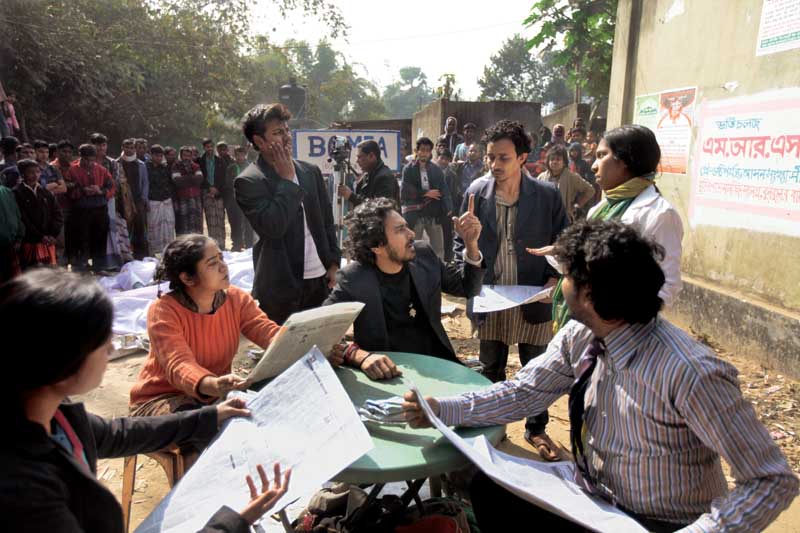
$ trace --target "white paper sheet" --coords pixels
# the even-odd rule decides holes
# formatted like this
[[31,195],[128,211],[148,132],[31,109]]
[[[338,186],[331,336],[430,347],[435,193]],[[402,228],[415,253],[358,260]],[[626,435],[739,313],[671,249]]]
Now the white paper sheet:
[[283,328],[271,342],[259,361],[247,377],[247,386],[259,381],[276,376],[288,368],[306,353],[313,346],[318,346],[324,353],[328,353],[336,343],[339,343],[365,305],[360,302],[344,302],[292,314],[285,322]]
[[316,347],[248,401],[252,414],[250,419],[233,419],[168,495],[137,529],[137,533],[171,533],[197,531],[223,504],[239,511],[249,502],[249,492],[244,478],[248,474],[258,481],[256,465],[263,464],[270,479],[274,461],[293,469],[289,490],[272,511],[278,511],[294,500],[315,490],[353,462],[372,449],[372,440],[359,418],[352,403],[333,370],[320,351]]
[[607,502],[587,494],[573,481],[574,465],[570,462],[547,463],[514,457],[497,450],[482,436],[465,439],[461,437],[434,415],[420,391],[412,384],[411,388],[415,391],[422,407],[431,422],[452,444],[494,481],[521,498],[565,518],[599,533],[618,533],[623,532],[646,533],[646,529],[630,517]]
[[500,311],[539,301],[548,297],[551,295],[551,288],[544,289],[540,286],[510,285],[484,285],[481,290],[480,294],[473,299],[473,313],[487,313]]

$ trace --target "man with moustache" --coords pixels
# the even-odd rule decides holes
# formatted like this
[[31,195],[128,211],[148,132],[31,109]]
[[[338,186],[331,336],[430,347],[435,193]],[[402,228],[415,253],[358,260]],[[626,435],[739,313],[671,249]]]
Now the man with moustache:
[[484,273],[482,257],[478,244],[482,226],[473,213],[473,198],[468,201],[468,207],[461,217],[452,219],[455,231],[464,243],[462,264],[444,263],[424,241],[415,241],[415,234],[390,199],[383,198],[369,199],[357,207],[346,219],[348,233],[347,252],[352,261],[338,273],[336,286],[324,305],[357,301],[366,304],[353,325],[355,342],[339,346],[334,350],[347,364],[361,369],[372,379],[388,379],[401,374],[388,356],[374,352],[393,351],[423,354],[458,362],[441,321],[441,292],[460,297],[471,297],[479,294]]

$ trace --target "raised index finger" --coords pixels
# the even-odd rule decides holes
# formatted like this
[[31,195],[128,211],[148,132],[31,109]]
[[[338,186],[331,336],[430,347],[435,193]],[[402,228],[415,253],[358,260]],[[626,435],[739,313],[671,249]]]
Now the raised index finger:
[[474,215],[474,207],[475,197],[474,193],[469,195],[468,206],[468,210],[469,214]]

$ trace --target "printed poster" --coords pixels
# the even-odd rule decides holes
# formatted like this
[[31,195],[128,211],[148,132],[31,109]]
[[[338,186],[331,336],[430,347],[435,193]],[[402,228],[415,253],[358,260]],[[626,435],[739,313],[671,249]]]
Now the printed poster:
[[662,153],[660,171],[664,173],[686,174],[687,170],[694,117],[694,111],[696,96],[696,87],[671,89],[658,93],[644,95],[635,97],[634,123],[645,126],[654,131]]
[[738,228],[799,237],[800,233],[800,89],[792,88],[706,103],[699,110],[698,132],[692,167],[692,187],[689,216],[691,224]]
[[763,3],[758,36],[756,46],[756,56],[761,56],[793,49],[800,48],[800,0],[764,0]]

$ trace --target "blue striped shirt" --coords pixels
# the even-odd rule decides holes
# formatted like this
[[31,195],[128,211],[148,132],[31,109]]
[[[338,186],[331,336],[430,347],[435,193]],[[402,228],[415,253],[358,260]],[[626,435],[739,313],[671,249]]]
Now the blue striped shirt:
[[[596,482],[599,495],[627,510],[651,519],[689,525],[682,532],[750,532],[762,530],[790,504],[800,485],[781,452],[759,420],[751,404],[742,398],[735,367],[717,358],[712,351],[660,316],[647,324],[626,325],[605,336],[606,353],[599,357],[585,396],[585,448],[590,471]],[[574,368],[594,337],[589,327],[571,320],[550,343],[546,353],[527,364],[512,380],[459,396],[439,399],[441,420],[450,425],[479,426],[512,422],[543,411],[557,399],[569,392],[575,378]],[[719,457],[728,461],[737,484],[729,494]]]

